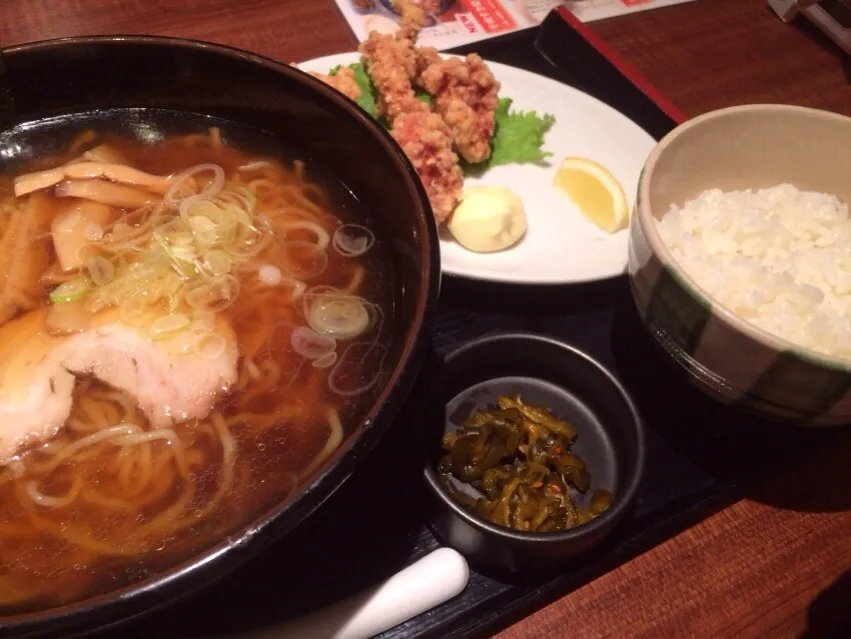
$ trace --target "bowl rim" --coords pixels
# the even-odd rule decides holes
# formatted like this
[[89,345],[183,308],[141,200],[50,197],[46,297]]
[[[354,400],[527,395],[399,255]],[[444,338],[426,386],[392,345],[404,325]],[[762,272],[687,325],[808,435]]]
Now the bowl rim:
[[833,121],[851,128],[851,117],[837,113],[816,108],[785,104],[764,103],[732,106],[710,111],[690,119],[678,126],[661,139],[648,156],[639,178],[636,216],[649,246],[663,267],[673,272],[679,283],[699,303],[737,331],[779,353],[789,353],[805,362],[842,373],[851,373],[851,358],[838,357],[812,350],[771,333],[740,317],[693,280],[675,258],[659,234],[650,203],[650,192],[654,171],[660,159],[674,141],[680,138],[683,134],[708,122],[745,113],[787,113],[809,118],[817,118]]
[[[17,636],[62,631],[78,634],[117,626],[183,599],[219,580],[284,536],[310,515],[341,486],[394,422],[417,380],[435,321],[441,278],[440,258],[437,228],[425,190],[407,156],[391,136],[351,100],[327,84],[295,67],[243,49],[202,40],[168,36],[108,34],[52,38],[0,48],[0,63],[7,56],[81,45],[117,46],[137,45],[209,52],[263,67],[312,89],[319,99],[347,112],[374,136],[401,174],[406,175],[412,200],[420,202],[421,215],[416,215],[420,243],[420,292],[396,365],[358,425],[358,436],[346,438],[332,455],[313,474],[295,498],[284,497],[228,535],[148,578],[70,603],[0,617],[0,628]],[[283,516],[288,510],[297,514],[289,518]]]
[[[579,359],[583,365],[594,369],[604,377],[610,390],[618,394],[627,408],[631,418],[629,423],[636,438],[634,450],[636,469],[625,478],[623,488],[610,508],[589,522],[564,531],[544,532],[520,531],[495,524],[469,511],[454,499],[443,486],[431,460],[425,461],[424,476],[428,487],[454,514],[479,532],[514,543],[527,544],[563,544],[599,534],[600,543],[635,503],[644,473],[646,459],[646,433],[644,422],[630,393],[621,381],[605,366],[579,347],[551,336],[525,331],[513,331],[487,335],[470,340],[448,354],[443,360],[446,367],[451,366],[453,360],[475,350],[488,349],[495,342],[503,343],[507,341],[521,344],[533,341],[551,350],[555,357]],[[485,376],[485,380],[494,378]]]

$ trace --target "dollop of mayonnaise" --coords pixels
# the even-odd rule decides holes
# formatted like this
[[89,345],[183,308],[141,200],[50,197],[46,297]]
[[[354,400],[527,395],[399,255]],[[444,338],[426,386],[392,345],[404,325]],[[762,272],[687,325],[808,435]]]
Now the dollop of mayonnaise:
[[523,236],[528,228],[522,200],[508,188],[497,186],[468,187],[462,194],[460,202],[456,208],[447,226],[454,238],[464,247],[473,252],[494,252],[503,250],[517,243]]

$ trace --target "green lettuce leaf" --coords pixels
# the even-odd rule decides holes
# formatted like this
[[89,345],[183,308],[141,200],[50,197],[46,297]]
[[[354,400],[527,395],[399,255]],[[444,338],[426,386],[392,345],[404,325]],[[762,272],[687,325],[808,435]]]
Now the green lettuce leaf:
[[543,150],[544,138],[555,122],[554,116],[547,114],[540,115],[535,111],[511,111],[512,100],[508,98],[501,98],[496,112],[496,127],[493,142],[493,151],[491,156],[484,164],[488,167],[507,164],[541,163],[553,154]]
[[430,106],[434,105],[433,104],[433,99],[431,95],[420,88],[415,88],[415,97],[419,100]]
[[[355,63],[348,66],[354,71],[354,78],[361,91],[361,96],[355,101],[372,117],[378,119],[376,103],[376,94],[375,89],[362,63]],[[330,70],[328,76],[336,76],[342,65],[337,65]]]
[[362,63],[355,63],[348,66],[354,71],[354,78],[361,90],[361,95],[356,101],[371,117],[376,118],[378,117],[376,102],[376,91]]

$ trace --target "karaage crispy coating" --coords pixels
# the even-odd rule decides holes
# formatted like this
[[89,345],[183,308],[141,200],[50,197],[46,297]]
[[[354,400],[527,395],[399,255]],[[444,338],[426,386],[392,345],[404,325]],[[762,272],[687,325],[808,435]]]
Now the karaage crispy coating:
[[321,80],[342,93],[352,100],[357,100],[362,96],[362,92],[356,81],[354,72],[351,68],[345,67],[341,67],[335,75],[327,75],[314,72],[310,72],[311,75]]
[[470,163],[478,163],[489,159],[492,150],[491,145],[495,129],[495,113],[497,108],[500,85],[480,56],[472,53],[463,59],[453,58],[441,59],[434,49],[418,49],[415,70],[417,84],[433,96],[436,111],[444,120],[451,130],[454,143],[461,156]]
[[439,224],[449,218],[456,205],[463,185],[463,178],[458,162],[458,157],[452,149],[452,133],[440,116],[432,112],[429,106],[416,98],[411,81],[416,73],[416,58],[412,40],[372,32],[360,48],[365,67],[376,89],[378,111],[391,125],[391,133],[403,149],[417,172],[429,197],[436,220]]

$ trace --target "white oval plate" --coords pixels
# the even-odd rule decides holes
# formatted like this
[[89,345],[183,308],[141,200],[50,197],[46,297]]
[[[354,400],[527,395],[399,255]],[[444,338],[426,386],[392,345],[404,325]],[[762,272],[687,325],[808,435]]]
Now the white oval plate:
[[[512,110],[531,110],[555,115],[555,123],[546,136],[544,148],[552,154],[547,165],[507,165],[494,167],[479,177],[465,179],[465,187],[477,185],[499,185],[508,187],[523,199],[529,228],[521,242],[503,252],[482,254],[468,251],[452,240],[449,233],[442,229],[440,244],[443,273],[468,278],[522,284],[555,284],[599,281],[620,275],[626,271],[628,239],[627,229],[610,235],[588,222],[571,202],[551,186],[557,166],[568,156],[580,156],[592,159],[609,169],[622,185],[632,211],[640,173],[645,161],[656,142],[650,135],[621,113],[585,93],[551,79],[499,63],[487,62],[501,86],[500,96],[513,99]],[[351,64],[360,60],[358,53],[344,53],[299,63],[302,70],[324,73],[336,66]]]

